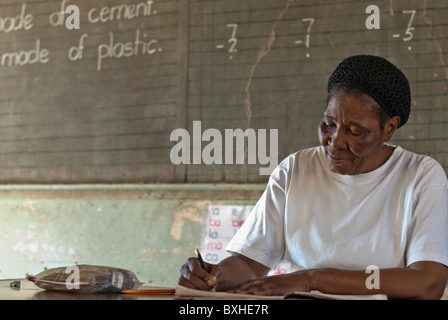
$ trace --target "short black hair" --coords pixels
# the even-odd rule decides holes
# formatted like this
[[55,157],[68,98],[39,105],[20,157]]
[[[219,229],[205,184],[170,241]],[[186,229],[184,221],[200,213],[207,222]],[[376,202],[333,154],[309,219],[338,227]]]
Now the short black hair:
[[344,59],[336,68],[330,77],[328,83],[327,91],[329,92],[336,86],[352,87],[357,89],[374,99],[385,113],[391,118],[397,116],[401,117],[399,127],[403,126],[408,120],[411,108],[411,93],[409,83],[404,73],[389,61],[381,57],[366,55],[356,55]]

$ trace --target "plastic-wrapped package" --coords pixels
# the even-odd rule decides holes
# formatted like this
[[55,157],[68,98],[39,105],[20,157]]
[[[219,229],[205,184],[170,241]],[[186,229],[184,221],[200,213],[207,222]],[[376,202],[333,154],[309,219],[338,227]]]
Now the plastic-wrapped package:
[[114,267],[90,265],[83,264],[65,267],[52,268],[41,272],[33,277],[28,277],[28,280],[34,282],[38,287],[49,290],[61,291],[79,293],[116,293],[125,290],[136,289],[143,284],[138,279],[134,273],[128,270]]

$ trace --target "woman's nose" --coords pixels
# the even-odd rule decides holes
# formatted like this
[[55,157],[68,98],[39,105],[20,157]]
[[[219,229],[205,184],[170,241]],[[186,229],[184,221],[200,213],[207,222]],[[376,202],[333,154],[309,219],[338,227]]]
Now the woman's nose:
[[347,147],[346,135],[344,133],[339,127],[338,129],[333,131],[328,142],[332,147],[334,149],[346,149]]

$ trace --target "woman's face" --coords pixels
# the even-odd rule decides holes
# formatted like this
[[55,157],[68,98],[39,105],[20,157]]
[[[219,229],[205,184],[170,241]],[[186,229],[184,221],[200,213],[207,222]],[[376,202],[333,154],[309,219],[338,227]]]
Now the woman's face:
[[375,104],[374,100],[367,96],[362,97],[361,94],[347,94],[343,92],[332,94],[330,98],[319,127],[319,138],[321,145],[325,147],[326,156],[330,168],[333,172],[345,175],[352,175],[364,173],[374,170],[383,164],[389,156],[387,148],[383,144],[390,139],[396,128],[394,116],[391,128],[391,120],[388,121],[384,130],[381,129],[379,117],[368,105]]

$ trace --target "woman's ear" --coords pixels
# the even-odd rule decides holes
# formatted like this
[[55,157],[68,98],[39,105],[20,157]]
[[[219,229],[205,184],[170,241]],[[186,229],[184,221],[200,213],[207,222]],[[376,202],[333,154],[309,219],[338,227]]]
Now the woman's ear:
[[395,116],[386,122],[383,133],[384,141],[385,142],[389,141],[392,137],[394,133],[397,129],[400,123],[400,118],[399,116]]

